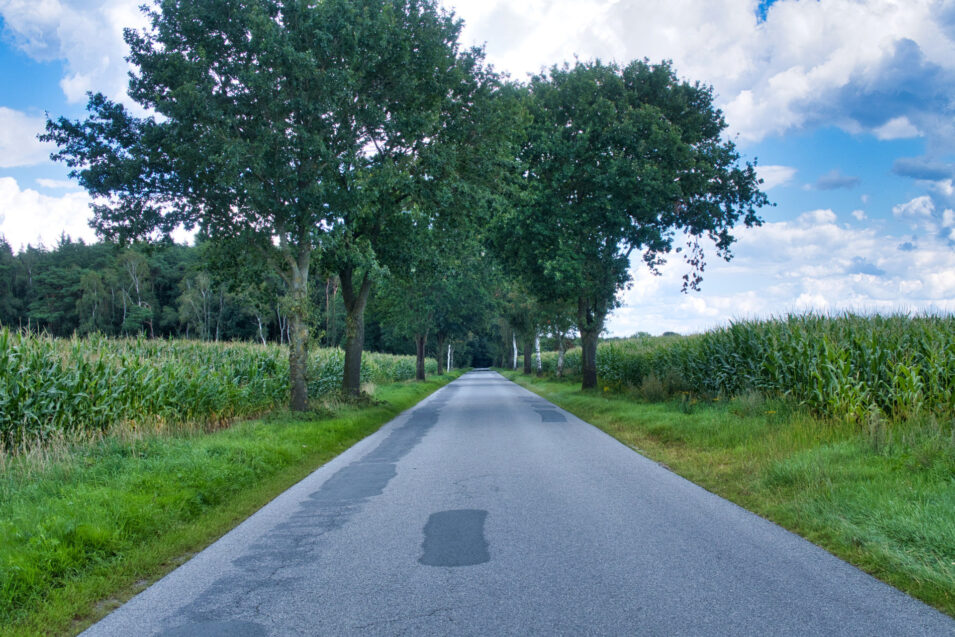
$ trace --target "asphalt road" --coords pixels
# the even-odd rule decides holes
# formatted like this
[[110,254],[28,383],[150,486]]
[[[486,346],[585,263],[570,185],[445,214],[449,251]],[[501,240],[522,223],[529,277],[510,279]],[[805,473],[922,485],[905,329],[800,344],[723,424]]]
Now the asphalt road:
[[212,546],[88,630],[86,635],[244,637],[272,635],[866,635],[955,635],[955,621],[846,564],[808,542],[680,478],[585,423],[492,372],[473,372],[454,382],[293,487]]

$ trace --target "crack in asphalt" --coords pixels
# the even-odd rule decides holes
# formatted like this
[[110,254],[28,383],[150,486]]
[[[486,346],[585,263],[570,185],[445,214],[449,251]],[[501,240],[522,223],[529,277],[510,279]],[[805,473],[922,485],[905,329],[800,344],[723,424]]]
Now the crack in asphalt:
[[397,463],[414,448],[438,421],[440,412],[457,391],[457,386],[448,385],[430,401],[411,411],[405,423],[394,429],[371,452],[335,472],[300,505],[298,510],[286,521],[278,525],[251,546],[246,553],[233,559],[232,564],[237,570],[218,579],[190,603],[180,609],[167,623],[167,628],[158,635],[165,637],[188,634],[190,628],[208,627],[236,617],[244,606],[243,601],[255,596],[253,617],[264,617],[261,610],[267,603],[281,598],[290,583],[301,581],[309,571],[320,567],[324,536],[340,529],[372,498],[381,495],[388,484],[397,474]]

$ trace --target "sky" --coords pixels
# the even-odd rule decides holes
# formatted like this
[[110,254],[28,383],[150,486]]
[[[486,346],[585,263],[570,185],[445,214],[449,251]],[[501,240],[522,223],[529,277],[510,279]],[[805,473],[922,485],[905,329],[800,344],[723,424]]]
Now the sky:
[[[635,258],[632,286],[620,294],[621,305],[608,320],[608,334],[698,332],[738,320],[784,315],[791,312],[950,312],[955,310],[955,0],[443,0],[465,24],[461,44],[484,46],[488,63],[520,81],[555,64],[598,58],[623,64],[635,59],[670,60],[680,78],[711,85],[728,124],[726,136],[735,142],[745,161],[755,161],[773,207],[762,209],[763,226],[737,229],[733,260],[726,262],[710,255],[700,292],[681,293],[681,283],[688,266],[675,257],[654,277]],[[92,242],[87,195],[68,179],[66,167],[49,161],[50,148],[36,140],[46,115],[82,118],[88,90],[127,102],[124,27],[142,28],[141,0],[0,0],[0,232],[16,251],[27,244],[54,246],[62,233]]]

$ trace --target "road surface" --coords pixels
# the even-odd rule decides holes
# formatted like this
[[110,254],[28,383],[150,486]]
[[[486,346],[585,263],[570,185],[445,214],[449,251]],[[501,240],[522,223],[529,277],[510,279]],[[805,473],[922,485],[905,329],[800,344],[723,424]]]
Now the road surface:
[[592,427],[493,372],[472,372],[446,387],[294,486],[222,539],[88,630],[86,635],[243,637],[302,635],[865,635],[955,635],[955,621],[839,560],[814,545],[682,479]]

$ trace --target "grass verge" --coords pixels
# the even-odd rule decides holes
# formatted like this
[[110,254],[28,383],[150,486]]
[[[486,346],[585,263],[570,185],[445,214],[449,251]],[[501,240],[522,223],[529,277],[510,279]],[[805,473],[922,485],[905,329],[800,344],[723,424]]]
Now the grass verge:
[[684,397],[666,402],[648,402],[629,394],[580,390],[578,385],[504,372],[506,376],[607,432],[625,444],[701,486],[783,526],[901,590],[955,617],[955,439],[931,419],[862,430],[858,427],[818,419],[789,403],[748,395],[729,400],[696,402]]
[[111,438],[76,447],[41,466],[8,466],[0,477],[0,635],[75,634],[220,537],[287,488],[456,377],[456,373],[421,383],[397,383],[376,388],[374,403],[362,406],[338,405],[307,416],[278,413],[213,433],[182,433],[178,435],[148,435],[134,439]]

